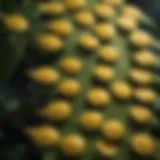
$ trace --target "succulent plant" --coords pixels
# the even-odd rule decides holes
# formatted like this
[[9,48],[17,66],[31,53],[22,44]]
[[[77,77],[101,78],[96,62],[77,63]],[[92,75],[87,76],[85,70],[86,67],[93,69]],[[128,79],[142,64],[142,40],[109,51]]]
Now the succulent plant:
[[[45,160],[77,159],[84,160],[108,159],[124,160],[154,158],[160,153],[160,145],[152,131],[153,125],[158,123],[158,117],[154,111],[160,103],[158,98],[160,82],[160,78],[158,74],[158,64],[160,60],[158,56],[153,50],[157,45],[157,40],[146,30],[141,26],[146,25],[150,22],[144,13],[136,7],[122,0],[75,0],[47,1],[38,1],[24,0],[23,2],[19,1],[18,6],[15,1],[2,1],[0,14],[1,22],[1,46],[3,62],[0,72],[2,73],[1,83],[5,84],[2,91],[1,106],[5,110],[1,117],[1,123],[5,123],[1,130],[2,134],[2,140],[7,144],[12,141],[11,146],[7,145],[10,149],[4,152],[3,159],[13,160],[14,159],[20,160],[25,158],[27,160],[35,158]],[[10,133],[18,134],[18,136],[11,135]],[[4,83],[7,78],[8,82]],[[21,64],[17,65],[19,61]]]

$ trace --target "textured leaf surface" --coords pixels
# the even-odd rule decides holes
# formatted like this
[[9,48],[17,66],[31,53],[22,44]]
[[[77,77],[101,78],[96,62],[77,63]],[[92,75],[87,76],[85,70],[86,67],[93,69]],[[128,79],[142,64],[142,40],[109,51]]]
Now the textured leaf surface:
[[[130,45],[128,37],[117,29],[117,32],[112,42],[100,42],[101,47],[106,45],[111,44],[117,49],[120,56],[120,60],[115,65],[111,65],[116,74],[115,78],[108,85],[95,82],[93,75],[93,70],[97,64],[102,63],[99,59],[98,54],[99,50],[89,53],[77,47],[77,41],[79,36],[84,32],[92,32],[92,29],[85,29],[75,25],[73,18],[74,12],[66,12],[61,16],[68,19],[73,26],[73,33],[65,39],[62,39],[64,46],[63,51],[60,53],[51,55],[47,55],[40,50],[36,50],[32,45],[32,41],[34,41],[34,36],[43,32],[36,21],[36,25],[33,26],[30,34],[32,35],[29,40],[29,43],[25,51],[27,54],[24,61],[25,65],[20,69],[18,71],[13,78],[11,85],[16,93],[20,106],[21,110],[28,108],[36,109],[44,106],[50,100],[61,98],[66,99],[74,106],[74,113],[69,120],[68,120],[61,125],[58,125],[47,119],[40,117],[35,113],[25,116],[21,115],[16,119],[14,121],[14,125],[19,127],[22,129],[29,125],[44,123],[51,124],[59,130],[62,138],[66,135],[72,133],[79,133],[85,137],[87,144],[85,151],[79,159],[82,160],[94,160],[101,159],[101,155],[97,155],[96,148],[96,141],[103,136],[99,133],[86,134],[79,126],[79,119],[83,112],[92,109],[86,102],[86,92],[92,87],[97,86],[110,91],[110,85],[115,81],[121,80],[130,83],[133,87],[133,89],[137,87],[129,79],[128,75],[130,70],[133,65],[132,61],[133,55],[133,49]],[[113,96],[112,97],[111,102],[105,109],[99,110],[104,116],[106,120],[115,118],[123,122],[126,127],[126,135],[121,143],[117,145],[119,153],[115,160],[131,160],[132,158],[138,160],[138,158],[130,153],[130,144],[131,136],[135,134],[140,130],[135,129],[133,125],[130,124],[128,111],[131,105],[137,103],[136,101],[132,99],[123,102],[118,100]],[[83,71],[74,78],[80,82],[81,93],[70,99],[65,98],[57,93],[57,89],[62,80],[67,77],[73,77],[64,73],[59,66],[60,60],[67,56],[75,56],[82,60],[83,64]],[[51,65],[59,72],[62,78],[56,86],[50,87],[45,87],[34,82],[25,75],[24,70],[37,66],[43,65],[44,64]],[[71,159],[64,156],[58,145],[57,147],[49,149],[43,149],[38,153],[42,155],[42,160],[58,160]],[[9,151],[6,156],[10,160],[20,160],[26,154],[22,151],[23,147],[20,147],[22,150],[20,151],[18,146],[16,151]],[[13,101],[9,101],[11,98],[7,95],[3,104],[5,108],[7,103],[9,110],[14,103],[15,98],[12,95]],[[109,22],[115,24],[117,18],[120,14],[121,6],[115,9],[117,16]],[[88,0],[87,9],[92,8],[97,1],[95,0]],[[148,133],[151,133],[152,125],[142,130]],[[8,49],[8,44],[10,41],[6,40],[7,42],[4,50]],[[48,20],[53,17],[42,17],[40,18]],[[155,102],[158,107],[159,109],[159,102]],[[32,146],[31,150],[37,148]],[[18,53],[15,48],[12,50]],[[15,155],[18,151],[19,156]],[[13,47],[17,47],[17,45],[14,44]],[[12,65],[8,70],[14,67]],[[159,148],[157,148],[157,153],[159,152]],[[111,64],[105,63],[106,66]],[[96,23],[100,23],[99,19]],[[41,25],[45,28],[45,24]],[[10,51],[6,51],[8,55]],[[22,39],[17,38],[18,41]],[[15,41],[13,43],[19,43]],[[76,160],[77,158],[71,158]],[[24,52],[23,48],[21,51]],[[154,104],[153,106],[152,105],[154,111]],[[18,45],[18,50],[20,49]]]

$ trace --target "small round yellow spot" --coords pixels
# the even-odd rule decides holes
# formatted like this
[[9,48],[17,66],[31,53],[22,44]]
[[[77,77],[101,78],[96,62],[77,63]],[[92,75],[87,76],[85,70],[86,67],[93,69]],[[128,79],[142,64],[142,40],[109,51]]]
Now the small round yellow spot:
[[155,91],[149,88],[139,88],[135,90],[134,95],[135,93],[135,98],[139,101],[146,104],[151,104],[156,100],[157,96],[158,95],[154,92]]
[[51,85],[57,83],[60,77],[57,71],[55,71],[52,67],[48,66],[41,66],[38,68],[32,69],[28,71],[28,74],[30,78],[34,80],[34,81],[43,85]]
[[103,47],[100,51],[99,56],[101,59],[102,60],[106,62],[113,63],[117,62],[119,58],[119,54],[115,48],[113,47],[115,46],[107,46]]
[[111,98],[109,93],[103,89],[99,88],[93,88],[89,90],[87,94],[87,98],[86,96],[88,102],[95,107],[100,108],[105,107],[105,105],[107,105],[110,101]]
[[137,30],[133,32],[132,33],[130,36],[130,40],[131,44],[137,47],[143,47],[141,48],[149,47],[150,46],[152,42],[152,38],[151,35],[144,31]]
[[121,4],[122,2],[122,0],[102,0],[105,2],[110,5],[115,6],[117,6]]
[[71,105],[67,102],[62,100],[55,100],[57,101],[52,101],[46,106],[39,111],[39,114],[42,116],[51,120],[59,121],[63,121],[68,119],[71,115],[73,111],[73,109]]
[[94,10],[95,14],[98,18],[105,19],[109,19],[114,17],[114,11],[112,7],[107,5],[103,3],[99,3],[95,5]]
[[70,134],[72,135],[69,135],[63,138],[61,142],[61,149],[66,156],[73,157],[82,155],[84,151],[86,144],[85,140],[82,136],[74,134]]
[[112,40],[114,38],[115,34],[115,30],[113,26],[114,25],[103,23],[98,24],[95,28],[95,33],[100,40]]
[[143,14],[140,10],[140,9],[133,5],[126,5],[125,7],[124,5],[123,14],[125,15],[135,19],[136,20],[140,20],[142,18]]
[[63,61],[60,62],[60,66],[64,72],[74,75],[78,74],[82,69],[82,63],[78,58],[74,57],[67,57],[61,60]]
[[76,23],[81,26],[84,27],[90,27],[94,25],[95,21],[95,19],[93,15],[91,15],[93,14],[88,11],[84,10],[80,11],[79,12],[75,14],[74,18]]
[[96,66],[93,73],[96,79],[102,82],[107,82],[113,79],[114,75],[114,73],[113,69],[110,68],[110,67],[103,65],[99,65],[97,66]]
[[81,48],[82,47],[84,49],[91,51],[92,51],[98,48],[99,44],[99,42],[97,38],[92,35],[88,33],[85,33],[83,34],[79,37],[78,42]]
[[130,32],[135,30],[137,28],[137,24],[135,20],[135,19],[132,18],[128,16],[124,16],[124,15],[120,17],[119,18],[117,22],[117,24],[120,28],[122,30],[126,32]]
[[67,8],[68,8],[68,10],[72,11],[76,11],[81,9],[85,7],[86,5],[86,0],[64,0]]
[[52,15],[56,15],[54,16],[59,15],[60,15],[64,13],[65,9],[63,4],[59,2],[55,2],[51,1],[53,2],[44,2],[40,4],[40,10],[45,14]]
[[151,111],[149,109],[139,105],[134,105],[136,106],[132,106],[130,110],[130,115],[131,117],[134,121],[139,123],[140,124],[149,124],[151,121],[153,116]]
[[113,94],[118,98],[123,100],[130,99],[132,96],[132,89],[129,85],[129,84],[126,83],[121,81],[116,81],[118,82],[114,82],[111,87]]
[[96,149],[100,155],[101,156],[105,158],[112,158],[116,157],[118,153],[118,149],[115,145],[107,143],[103,140],[98,140],[96,143]]
[[103,115],[101,113],[94,111],[89,111],[84,113],[83,113],[80,119],[80,123],[81,127],[87,131],[94,131],[98,130],[101,126],[103,121]]
[[48,27],[50,30],[63,37],[65,37],[71,34],[72,32],[72,26],[70,22],[64,19],[60,19],[58,20],[54,20],[50,22],[49,21]]
[[153,78],[154,78],[153,74],[148,71],[140,69],[135,68],[130,71],[130,76],[131,80],[139,84],[146,85],[154,83],[153,82]]
[[120,139],[124,138],[125,134],[125,127],[123,123],[117,120],[107,120],[109,121],[105,122],[102,128],[102,132],[105,137],[111,140],[115,141],[122,140]]
[[58,131],[56,131],[58,130],[52,127],[53,126],[44,125],[43,126],[29,127],[26,128],[25,131],[30,138],[31,136],[31,138],[34,142],[37,145],[41,147],[51,147],[56,145],[59,141],[60,135]]
[[37,39],[37,43],[40,49],[44,50],[42,51],[51,52],[56,52],[61,50],[62,48],[62,42],[58,37],[51,34],[44,34],[40,35]]
[[69,97],[75,96],[78,95],[81,89],[80,84],[78,81],[71,79],[64,79],[60,84],[58,87],[58,92],[63,95]]
[[145,157],[153,155],[154,152],[156,147],[154,139],[149,135],[145,134],[146,133],[143,133],[136,135],[132,137],[131,145],[133,150],[138,154],[142,156],[146,156]]
[[151,67],[155,65],[157,60],[155,55],[151,51],[145,50],[140,51],[136,52],[133,58],[136,63],[141,66],[146,67]]
[[22,16],[24,15],[16,14],[13,14],[9,15],[5,15],[3,18],[4,23],[7,29],[14,32],[24,32],[29,29],[29,24],[28,20],[24,17]]

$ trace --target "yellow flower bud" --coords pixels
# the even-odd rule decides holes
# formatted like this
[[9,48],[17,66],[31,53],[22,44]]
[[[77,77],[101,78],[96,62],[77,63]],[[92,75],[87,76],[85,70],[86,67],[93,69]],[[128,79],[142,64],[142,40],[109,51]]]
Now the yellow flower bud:
[[62,100],[54,100],[56,101],[52,101],[46,106],[39,111],[39,114],[44,117],[49,119],[50,120],[59,121],[63,121],[68,119],[71,115],[73,111],[73,109],[71,105],[67,102]]
[[130,110],[130,115],[131,117],[134,121],[139,123],[140,124],[149,124],[151,121],[153,117],[152,113],[148,108],[138,105],[134,105],[136,106],[132,106]]
[[44,34],[40,35],[37,39],[37,41],[39,48],[43,50],[43,51],[50,52],[57,52],[61,50],[62,48],[62,42],[58,37],[51,34]]
[[112,6],[116,6],[122,3],[123,0],[103,0],[103,1]]
[[114,73],[113,69],[110,68],[110,67],[103,65],[99,65],[97,66],[96,66],[93,73],[96,79],[102,82],[107,82],[113,79],[114,75]]
[[112,40],[113,39],[115,35],[115,29],[114,28],[111,24],[102,23],[98,24],[95,28],[95,33],[100,40]]
[[157,96],[158,95],[154,92],[155,91],[149,88],[137,88],[134,93],[135,98],[139,101],[146,104],[151,104],[156,100]]
[[143,48],[148,47],[152,44],[152,39],[151,34],[150,36],[147,32],[136,30],[138,31],[134,31],[130,36],[130,38],[131,44],[137,47]]
[[71,34],[72,30],[72,26],[70,22],[64,19],[59,19],[61,20],[54,20],[50,22],[49,21],[48,27],[50,30],[59,35],[63,37],[65,37]]
[[99,43],[97,39],[97,38],[92,35],[88,33],[84,33],[86,34],[83,34],[79,37],[78,42],[80,46],[81,47],[87,50],[91,51],[97,49],[99,45]]
[[14,32],[24,32],[29,29],[29,23],[27,19],[21,15],[19,14],[13,14],[9,15],[6,15],[3,17],[4,23],[7,29]]
[[54,84],[58,82],[60,76],[59,75],[54,69],[48,66],[41,66],[41,67],[29,70],[28,73],[29,77],[34,80],[34,81],[43,85],[49,85]]
[[132,89],[127,83],[119,81],[115,82],[114,82],[111,87],[113,94],[118,98],[123,100],[130,99],[132,96]]
[[77,24],[83,27],[90,27],[94,25],[95,21],[95,19],[93,15],[91,15],[93,14],[88,11],[82,10],[84,11],[79,11],[79,12],[75,14],[74,19]]
[[86,97],[88,102],[95,107],[99,108],[103,108],[104,107],[109,103],[111,98],[110,99],[110,94],[106,91],[100,88],[93,88],[89,90]]
[[78,81],[71,79],[64,79],[60,84],[58,87],[58,92],[63,95],[68,97],[72,97],[78,95],[79,94],[81,90],[80,83]]
[[154,152],[156,147],[154,139],[149,135],[145,134],[146,133],[143,133],[135,135],[132,137],[131,145],[133,150],[138,154],[142,156],[148,157],[149,156],[153,155]]
[[108,19],[113,18],[114,14],[115,14],[113,8],[112,7],[107,5],[103,3],[99,3],[95,5],[94,9],[95,15],[99,18],[104,19]]
[[82,64],[80,60],[78,58],[74,57],[67,57],[63,59],[62,59],[60,63],[60,65],[63,71],[70,74],[75,75],[79,73],[82,69]]
[[141,10],[135,6],[133,5],[126,5],[125,7],[124,5],[123,14],[125,15],[135,19],[136,20],[140,20],[143,16],[143,14]]
[[153,82],[154,77],[153,74],[148,71],[143,70],[141,69],[137,69],[135,68],[130,71],[130,76],[131,80],[139,84],[146,85],[154,83]]
[[113,47],[115,46],[106,46],[101,49],[100,50],[99,55],[100,59],[106,62],[113,63],[117,62],[119,58],[119,54],[115,48]]
[[87,131],[94,131],[98,130],[101,126],[103,121],[103,115],[101,113],[94,111],[87,111],[89,112],[84,112],[81,116],[80,120],[80,124],[83,129]]
[[25,131],[29,137],[33,140],[35,144],[41,147],[45,147],[43,148],[55,146],[59,141],[60,135],[58,131],[54,128],[52,126],[44,125],[43,126],[29,127],[26,128]]
[[104,140],[98,140],[96,143],[96,149],[100,155],[101,156],[105,158],[113,158],[117,156],[118,152],[118,148],[113,144],[106,143]]
[[64,0],[65,4],[68,9],[68,10],[72,11],[76,11],[85,7],[86,5],[86,0]]
[[120,139],[124,138],[125,134],[125,127],[123,123],[117,120],[108,120],[107,123],[106,121],[102,127],[102,132],[105,137],[111,140],[115,141],[122,140]]
[[46,2],[40,3],[40,10],[44,13],[50,15],[59,15],[63,13],[64,13],[65,9],[63,4],[60,2],[55,2],[51,1],[53,2]]
[[120,28],[122,30],[128,32],[134,31],[137,27],[137,22],[135,21],[136,20],[128,16],[122,15],[124,16],[119,17],[117,23],[117,24]]
[[84,151],[86,144],[85,140],[82,136],[74,134],[71,134],[67,136],[62,139],[61,144],[61,149],[63,153],[67,156],[72,157],[76,157],[82,155]]
[[143,51],[139,51],[135,53],[133,58],[136,64],[137,62],[137,64],[142,66],[145,67],[151,67],[155,65],[157,60],[155,55],[153,55],[155,54],[147,50],[141,50]]
[[133,68],[130,72],[130,76],[133,81],[139,84],[141,84],[145,85],[150,84],[152,83],[154,78],[153,74],[148,71],[141,69]]

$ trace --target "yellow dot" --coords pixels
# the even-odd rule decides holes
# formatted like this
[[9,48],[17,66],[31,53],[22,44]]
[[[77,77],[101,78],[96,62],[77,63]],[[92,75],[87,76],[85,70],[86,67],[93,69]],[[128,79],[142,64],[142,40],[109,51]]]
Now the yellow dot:
[[146,156],[145,157],[153,155],[154,151],[155,151],[155,147],[156,147],[154,139],[149,135],[148,135],[144,133],[140,133],[142,134],[138,134],[132,137],[131,145],[134,151],[138,154],[142,156]]
[[122,0],[102,0],[105,2],[110,5],[115,6],[116,6],[122,3]]
[[133,5],[127,5],[125,6],[124,6],[123,10],[123,14],[130,17],[135,19],[136,20],[140,20],[142,18],[143,14],[140,10],[140,9]]
[[24,15],[16,14],[13,14],[9,15],[5,15],[3,18],[4,23],[7,29],[14,32],[24,32],[29,29],[29,24],[28,20],[24,17],[22,16]]
[[58,131],[56,131],[58,130],[52,127],[53,126],[44,125],[42,126],[30,127],[26,128],[25,132],[29,135],[36,145],[37,145],[41,147],[51,147],[56,145],[59,141],[60,135]]
[[102,82],[107,82],[113,79],[114,75],[114,73],[113,69],[110,68],[110,67],[103,65],[99,65],[95,67],[94,72],[95,73],[93,73],[96,78],[97,79],[101,81]]
[[124,15],[120,17],[119,16],[117,23],[117,24],[120,28],[122,30],[128,32],[134,31],[137,27],[137,23],[136,23],[135,19],[132,18],[128,16],[124,16]]
[[114,25],[103,23],[98,24],[95,28],[95,33],[100,40],[112,40],[114,38],[115,34],[115,30],[113,26]]
[[102,128],[102,132],[105,137],[111,140],[115,141],[122,140],[120,139],[124,138],[125,134],[125,127],[123,123],[117,120],[107,120],[109,121],[105,122]]
[[119,54],[115,48],[113,47],[115,46],[107,46],[103,47],[100,51],[99,56],[102,60],[106,62],[113,63],[117,62],[119,58]]
[[154,102],[156,100],[157,96],[158,95],[154,92],[155,91],[149,88],[139,88],[135,90],[134,95],[135,93],[135,98],[139,101],[143,103],[150,104]]
[[132,96],[132,89],[127,83],[120,81],[116,81],[118,82],[114,82],[111,87],[113,94],[118,98],[123,100],[130,99]]
[[132,80],[133,81],[139,84],[146,85],[154,83],[153,82],[153,78],[154,78],[153,74],[148,71],[141,69],[133,68],[130,72],[130,77]]
[[63,37],[65,37],[71,34],[72,32],[72,26],[70,22],[64,19],[60,19],[58,20],[54,20],[50,22],[49,21],[48,27],[50,30]]
[[149,47],[150,46],[152,42],[152,38],[151,35],[144,31],[136,30],[138,31],[134,31],[130,36],[130,40],[131,44],[137,47],[143,47],[141,48]]
[[141,124],[149,124],[151,122],[152,118],[152,116],[153,116],[151,111],[149,109],[139,105],[134,105],[136,106],[132,106],[130,110],[130,115],[133,120]]
[[80,123],[81,127],[87,131],[94,131],[98,130],[101,126],[103,121],[103,115],[101,113],[94,111],[87,111],[89,112],[84,112],[81,117],[80,119]]
[[117,156],[118,152],[118,148],[113,144],[106,143],[104,140],[98,140],[96,143],[96,149],[100,155],[101,156],[105,158],[113,158]]
[[135,53],[133,58],[135,62],[139,65],[143,66],[144,67],[151,67],[155,65],[157,60],[155,55],[151,51],[145,50],[141,50],[143,51],[139,51]]
[[86,5],[86,0],[73,0],[75,1],[71,0],[65,0],[66,8],[67,6],[68,10],[72,11],[76,11],[85,7]]
[[61,144],[61,149],[66,156],[73,157],[82,155],[84,151],[86,144],[85,140],[82,136],[74,134],[71,134],[67,136],[62,139]]
[[109,19],[113,18],[115,14],[113,8],[112,7],[107,5],[103,3],[99,3],[95,5],[94,10],[95,15],[99,18],[104,19]]
[[49,85],[57,83],[60,77],[57,71],[55,71],[52,67],[48,66],[40,66],[40,67],[33,69],[29,70],[28,73],[29,77],[34,80],[34,81],[43,85]]
[[70,97],[75,96],[79,94],[81,89],[80,84],[78,81],[71,79],[64,79],[60,84],[58,88],[58,92],[63,95],[66,96]]
[[57,101],[52,101],[46,106],[40,110],[39,114],[42,116],[51,120],[59,121],[63,121],[68,119],[71,115],[73,111],[73,109],[71,105],[67,102],[62,100],[55,100]]
[[67,57],[63,59],[62,60],[60,63],[60,65],[63,71],[70,74],[75,75],[79,73],[82,69],[82,63],[78,58],[74,57]]
[[78,42],[81,48],[82,47],[84,49],[91,51],[92,51],[98,48],[99,44],[98,39],[92,35],[88,33],[85,33],[81,35],[80,36],[78,40]]
[[62,48],[62,44],[63,46],[62,42],[58,37],[51,34],[46,34],[48,33],[40,35],[37,39],[37,42],[39,46],[39,48],[43,50],[43,51],[52,52],[52,51],[55,52],[60,51]]
[[95,107],[100,108],[105,107],[105,105],[107,105],[110,101],[110,94],[106,91],[104,89],[98,88],[93,88],[89,90],[87,94],[87,98],[86,96],[88,102]]
[[77,24],[83,27],[90,27],[94,25],[95,21],[95,19],[93,15],[91,15],[93,14],[88,11],[84,10],[81,11],[79,11],[79,12],[75,14],[74,19]]
[[59,2],[55,2],[51,1],[53,2],[44,2],[40,4],[40,10],[44,13],[50,15],[59,15],[63,13],[64,13],[65,9],[63,4]]

